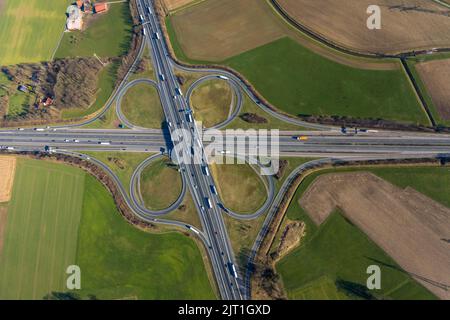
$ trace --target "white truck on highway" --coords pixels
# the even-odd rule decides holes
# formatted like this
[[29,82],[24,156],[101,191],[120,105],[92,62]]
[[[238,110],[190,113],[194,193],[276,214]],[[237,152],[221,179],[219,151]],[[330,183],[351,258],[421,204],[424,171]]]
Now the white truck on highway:
[[36,128],[33,130],[40,132],[42,132],[46,130],[42,128],[41,128]]
[[209,176],[210,175],[208,167],[206,165],[202,167],[203,169],[204,174],[207,176]]
[[234,263],[230,262],[228,264],[229,271],[231,275],[235,278],[238,278],[237,272]]
[[225,76],[219,75],[218,78],[224,80],[229,80],[229,78]]
[[165,81],[165,76],[163,74],[159,74],[159,76],[161,80],[161,81]]
[[189,112],[186,116],[188,122],[191,123],[193,122],[192,116]]
[[149,15],[152,15],[153,13],[151,9],[151,7],[147,7],[147,8]]
[[108,142],[99,142],[100,145],[109,145],[112,143]]
[[218,193],[216,187],[214,185],[210,185],[211,192],[215,195],[219,194]]
[[192,231],[196,234],[198,235],[200,232],[195,228],[191,226],[187,225],[186,226],[187,228]]
[[156,32],[154,33],[155,39],[160,40],[160,36],[158,32]]
[[212,208],[212,204],[210,199],[207,197],[205,197],[205,203],[208,209],[211,209]]
[[182,96],[183,94],[180,88],[178,86],[175,90],[178,95]]

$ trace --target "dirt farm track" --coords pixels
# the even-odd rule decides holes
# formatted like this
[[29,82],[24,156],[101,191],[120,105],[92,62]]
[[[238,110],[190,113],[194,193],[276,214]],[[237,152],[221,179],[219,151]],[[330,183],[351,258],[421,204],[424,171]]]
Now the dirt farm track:
[[381,30],[369,30],[366,24],[368,17],[367,8],[375,2],[371,0],[347,0],[343,1],[327,0],[275,0],[291,17],[310,30],[336,44],[359,52],[382,53],[395,53],[419,49],[427,49],[437,47],[450,47],[450,18],[449,9],[431,1],[425,0],[380,0],[375,3],[381,7]]
[[437,296],[443,299],[450,299],[450,253],[448,239],[450,232],[450,209],[440,204],[411,188],[401,189],[370,173],[362,172],[355,173],[342,173],[322,175],[313,182],[300,200],[302,206],[317,224],[322,223],[335,208],[340,207],[347,218],[364,232],[401,266],[408,273]]

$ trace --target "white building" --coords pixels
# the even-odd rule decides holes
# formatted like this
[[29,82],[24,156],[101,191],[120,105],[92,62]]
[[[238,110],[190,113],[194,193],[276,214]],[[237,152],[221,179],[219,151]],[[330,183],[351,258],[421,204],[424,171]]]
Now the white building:
[[67,30],[81,30],[82,28],[83,23],[82,14],[81,10],[75,5],[72,5],[68,7],[66,12],[67,16],[66,27]]

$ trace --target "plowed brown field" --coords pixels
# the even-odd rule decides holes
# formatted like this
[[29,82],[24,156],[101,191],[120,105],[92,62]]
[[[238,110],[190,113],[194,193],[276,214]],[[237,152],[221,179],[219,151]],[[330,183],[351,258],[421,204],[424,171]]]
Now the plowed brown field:
[[12,189],[16,164],[16,157],[2,156],[0,158],[0,202],[6,202],[10,200],[11,196]]
[[348,219],[362,230],[403,268],[407,272],[441,299],[450,299],[450,249],[448,241],[450,233],[450,209],[436,202],[411,188],[401,189],[370,173],[359,172],[353,173],[326,174],[319,177],[312,183],[300,200],[302,206],[316,223],[321,224],[335,208],[340,207]]
[[[375,2],[371,0],[291,0],[276,0],[289,15],[305,27],[339,45],[359,51],[393,53],[418,49],[426,49],[436,47],[450,47],[450,17],[448,8],[428,0],[380,0]],[[369,30],[366,23],[368,18],[367,8],[375,3],[381,7],[381,30]]]
[[450,120],[450,85],[449,81],[450,77],[450,59],[445,59],[443,60],[434,60],[420,63],[416,65],[416,68],[429,93],[440,116],[443,120]]

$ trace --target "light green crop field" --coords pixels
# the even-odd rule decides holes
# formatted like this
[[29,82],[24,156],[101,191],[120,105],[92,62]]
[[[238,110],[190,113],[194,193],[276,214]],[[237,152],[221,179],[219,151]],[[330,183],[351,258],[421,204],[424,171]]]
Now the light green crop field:
[[97,15],[89,22],[86,30],[82,31],[74,31],[65,34],[55,55],[56,58],[91,56],[96,54],[100,57],[117,57],[125,54],[129,47],[131,42],[132,28],[132,21],[128,3],[118,3],[110,5],[108,12]]
[[126,93],[123,98],[121,106],[124,115],[128,121],[137,126],[148,128],[160,129],[161,128],[165,118],[163,110],[160,102],[160,98],[157,90],[151,85],[144,83],[139,83],[130,88]]
[[3,250],[0,261],[0,299],[41,299],[51,291],[62,291],[65,287],[67,267],[75,263],[79,221],[81,216],[85,176],[84,172],[78,169],[64,165],[35,160],[18,159],[12,198],[9,204],[6,231]]
[[78,265],[81,269],[81,290],[74,292],[83,299],[93,295],[101,299],[214,299],[215,295],[207,274],[201,252],[193,240],[176,232],[152,234],[139,230],[125,221],[118,211],[110,194],[100,182],[80,169],[58,163],[18,158],[12,199],[6,206],[8,207],[6,231],[0,262],[0,299],[41,299],[51,291],[66,292],[66,270],[69,265]]
[[[363,233],[338,213],[334,213],[319,228],[314,224],[307,214],[299,204],[298,200],[311,184],[319,175],[334,172],[345,172],[368,171],[402,188],[411,187],[446,206],[450,207],[450,167],[397,167],[363,167],[320,170],[307,176],[300,185],[295,194],[286,214],[286,218],[290,220],[300,220],[306,223],[306,234],[301,246],[285,257],[277,265],[277,271],[281,274],[284,285],[290,298],[295,299],[333,298],[337,299],[348,298],[344,291],[338,291],[336,284],[338,278],[352,283],[350,287],[356,288],[365,283],[361,270],[368,264],[373,264],[366,258],[379,256],[379,260],[394,265],[397,264]],[[382,271],[388,285],[378,295],[393,299],[434,299],[433,295],[403,272],[391,268]]]
[[4,3],[0,7],[0,65],[9,65],[21,63],[30,63],[50,60],[59,40],[64,28],[66,18],[65,13],[67,7],[71,1],[65,0],[4,0]]
[[[402,70],[366,70],[354,68],[337,63],[321,56],[303,47],[290,38],[283,38],[271,43],[244,53],[227,60],[223,63],[243,74],[268,101],[281,110],[294,115],[332,115],[391,120],[427,124],[427,118],[418,101],[411,86]],[[284,57],[278,60],[274,57]]]
[[110,195],[94,177],[86,176],[86,191],[83,203],[83,214],[80,225],[77,262],[83,272],[80,296],[94,295],[100,299],[214,299],[215,296],[207,275],[200,251],[194,241],[178,233],[150,234],[137,229],[127,223],[119,214]]

